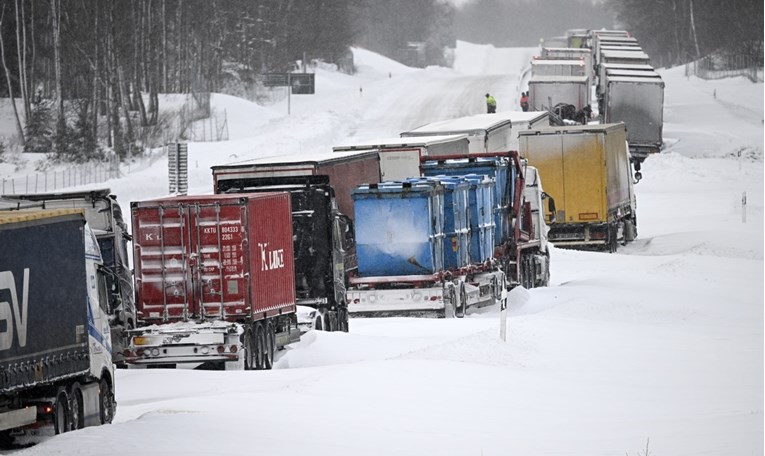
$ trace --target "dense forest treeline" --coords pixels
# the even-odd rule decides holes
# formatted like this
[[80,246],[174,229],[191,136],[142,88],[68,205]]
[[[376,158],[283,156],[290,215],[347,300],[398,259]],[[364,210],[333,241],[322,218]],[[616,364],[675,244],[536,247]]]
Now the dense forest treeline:
[[[451,31],[451,24],[443,24],[452,9],[438,0],[392,0],[383,8],[373,0],[117,0],[0,0],[0,56],[3,68],[0,72],[0,96],[20,100],[14,107],[18,143],[27,151],[55,151],[60,159],[85,160],[99,156],[104,148],[112,149],[123,159],[132,144],[150,145],[153,129],[161,130],[158,93],[199,93],[224,91],[230,84],[257,85],[259,74],[292,71],[298,61],[335,63],[347,71],[353,71],[349,48],[356,42],[395,58],[409,41],[428,43],[430,50],[447,43],[436,36],[443,30]],[[434,52],[429,63],[439,63],[439,52]],[[422,26],[439,23],[443,28]]]
[[726,2],[718,2],[703,0],[607,0],[607,6],[614,11],[621,26],[631,31],[654,61],[656,66],[669,66],[686,63],[714,53],[725,55],[745,56],[753,65],[763,66],[763,0],[733,0]]
[[763,7],[762,0],[735,0],[725,3],[689,0],[474,0],[457,9],[442,0],[117,0],[0,0],[0,97],[12,99],[17,146],[26,151],[54,152],[57,159],[79,161],[102,157],[105,151],[113,151],[120,159],[143,147],[159,145],[169,121],[161,115],[159,94],[257,93],[263,73],[295,71],[299,62],[325,62],[337,65],[343,71],[354,71],[350,46],[359,45],[410,65],[449,64],[447,48],[454,46],[456,38],[499,46],[534,46],[541,38],[564,34],[568,28],[625,28],[633,33],[658,66],[681,64],[714,52],[746,53],[762,65]]

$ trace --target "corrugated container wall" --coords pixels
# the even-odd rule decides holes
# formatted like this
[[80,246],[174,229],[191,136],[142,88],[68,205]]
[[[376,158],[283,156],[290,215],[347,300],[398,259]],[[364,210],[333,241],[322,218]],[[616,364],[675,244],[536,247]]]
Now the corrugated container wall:
[[139,318],[149,322],[221,319],[228,321],[258,320],[275,314],[295,312],[295,292],[290,194],[286,193],[186,196],[131,203],[132,213],[136,296]]

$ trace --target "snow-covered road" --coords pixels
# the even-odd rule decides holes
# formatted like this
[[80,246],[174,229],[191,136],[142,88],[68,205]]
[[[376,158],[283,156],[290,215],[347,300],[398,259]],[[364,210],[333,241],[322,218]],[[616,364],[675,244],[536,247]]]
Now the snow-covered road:
[[[551,287],[532,290],[528,304],[510,309],[508,342],[500,342],[497,308],[456,320],[400,318],[351,320],[350,333],[311,332],[281,356],[274,371],[204,372],[181,370],[120,371],[116,383],[118,410],[114,424],[61,435],[19,454],[144,455],[260,454],[265,455],[587,455],[642,454],[650,438],[649,454],[763,455],[763,86],[741,79],[707,82],[685,77],[681,69],[661,70],[666,82],[665,135],[672,147],[644,162],[642,182],[637,185],[639,239],[614,255],[553,249]],[[288,119],[284,102],[268,109],[220,95],[214,98],[215,109],[226,109],[232,125],[232,141],[190,145],[190,192],[212,193],[210,165],[279,153],[312,154],[353,138],[389,137],[426,122],[483,111],[484,92],[496,94],[500,111],[513,109],[533,49],[501,49],[459,43],[454,70],[441,68],[409,69],[363,50],[355,51],[359,73],[354,77],[321,70],[317,76],[317,96],[292,98],[292,114]],[[108,184],[123,203],[166,194],[166,161]],[[748,196],[746,209],[740,203],[744,191]]]

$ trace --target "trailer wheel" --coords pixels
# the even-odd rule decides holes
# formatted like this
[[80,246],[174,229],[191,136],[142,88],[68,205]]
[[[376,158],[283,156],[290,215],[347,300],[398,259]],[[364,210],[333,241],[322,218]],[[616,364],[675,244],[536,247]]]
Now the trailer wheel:
[[616,224],[612,224],[614,225],[609,225],[608,240],[608,249],[609,253],[616,253],[618,246],[618,242],[617,237],[618,229]]
[[256,358],[255,353],[256,349],[253,336],[252,329],[251,327],[247,327],[243,335],[243,345],[245,349],[244,364],[245,362],[244,369],[247,370],[251,370],[255,369],[256,362]]
[[463,281],[460,283],[459,298],[459,312],[456,312],[456,318],[462,318],[466,315],[467,307],[467,296],[466,287]]
[[265,369],[266,334],[265,333],[265,329],[259,321],[255,327],[255,363],[255,369],[260,370]]
[[343,332],[349,332],[349,315],[347,310],[344,306],[338,309],[338,316],[339,330]]
[[115,413],[113,393],[110,384],[106,378],[102,378],[99,384],[99,412],[101,424],[107,424],[112,422]]
[[313,327],[313,329],[318,331],[322,331],[324,326],[323,323],[323,317],[321,312],[320,312],[316,315]]
[[78,383],[75,383],[72,387],[72,391],[70,396],[71,402],[70,401],[71,419],[71,429],[75,430],[84,428],[84,403],[82,391]]
[[325,311],[323,314],[325,331],[330,332],[336,331],[336,324],[334,317],[334,313],[331,311]]
[[60,389],[57,394],[55,403],[54,416],[54,426],[55,434],[60,434],[70,430],[70,422],[69,403],[66,391],[62,389]]
[[274,360],[275,344],[275,334],[273,322],[269,321],[266,324],[265,339],[264,368],[268,370],[272,369]]

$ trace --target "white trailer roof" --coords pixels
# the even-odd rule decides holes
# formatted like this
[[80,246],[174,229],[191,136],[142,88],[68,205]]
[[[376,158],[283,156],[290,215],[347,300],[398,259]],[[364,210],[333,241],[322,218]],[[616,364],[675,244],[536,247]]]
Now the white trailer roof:
[[335,161],[351,158],[358,156],[360,157],[377,153],[369,150],[364,150],[360,151],[337,152],[329,151],[322,151],[309,154],[297,154],[293,153],[285,154],[278,154],[270,156],[266,156],[248,160],[218,165],[211,167],[214,169],[221,167],[278,164],[313,163]]
[[606,70],[606,74],[609,79],[614,77],[625,76],[632,76],[654,78],[660,78],[660,75],[654,71],[632,70],[628,69],[616,68],[611,68]]
[[512,125],[513,122],[529,122],[540,118],[548,114],[542,111],[531,111],[527,112],[519,111],[504,111],[499,113],[487,114],[481,114],[434,122],[421,126],[407,132],[400,133],[403,136],[410,134],[445,133],[456,133],[480,131],[492,130],[507,125]]
[[592,50],[588,48],[576,48],[554,47],[542,47],[543,52],[558,52],[573,53],[588,54],[592,52]]
[[569,65],[578,66],[584,66],[584,59],[548,59],[543,59],[536,59],[531,62],[532,66],[538,65],[541,66],[545,66],[549,65],[554,66],[558,65],[561,66]]
[[432,145],[467,140],[468,134],[457,134],[455,135],[436,135],[411,137],[379,138],[338,145],[332,148],[336,153],[341,151],[364,150],[395,148],[418,147],[425,147]]
[[655,71],[652,65],[646,64],[622,63],[604,63],[600,65],[606,70],[613,69],[623,69],[636,70]]
[[602,50],[601,54],[603,58],[611,58],[634,59],[645,59],[646,61],[650,57],[645,53],[641,51],[617,50]]
[[617,76],[615,77],[609,77],[608,80],[609,83],[616,82],[633,82],[638,83],[659,84],[664,85],[663,79],[653,77],[631,76]]
[[562,82],[577,83],[588,83],[588,76],[545,76],[537,75],[532,77],[529,81],[529,83],[558,83]]

